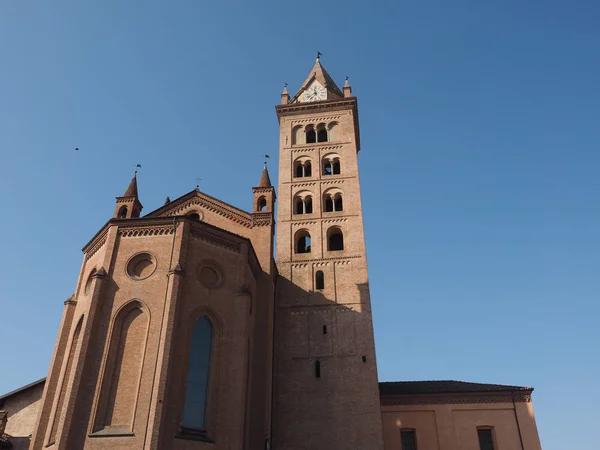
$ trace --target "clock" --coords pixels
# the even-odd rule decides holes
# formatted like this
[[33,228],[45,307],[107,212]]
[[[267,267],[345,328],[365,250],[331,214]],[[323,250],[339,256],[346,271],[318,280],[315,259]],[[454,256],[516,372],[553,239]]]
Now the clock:
[[310,102],[326,100],[327,98],[327,92],[326,88],[316,81],[305,90],[303,98],[305,102]]

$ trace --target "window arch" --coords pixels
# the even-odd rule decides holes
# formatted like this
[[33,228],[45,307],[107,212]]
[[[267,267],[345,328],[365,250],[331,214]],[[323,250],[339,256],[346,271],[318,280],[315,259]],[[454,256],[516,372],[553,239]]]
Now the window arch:
[[327,142],[328,140],[328,132],[326,127],[325,124],[319,124],[317,127],[317,142]]
[[301,126],[297,126],[293,128],[292,133],[292,145],[297,145],[302,143],[302,128]]
[[307,157],[301,157],[296,159],[294,163],[294,177],[298,178],[305,177],[312,177],[312,167],[311,160]]
[[133,420],[141,378],[141,373],[145,357],[146,344],[150,319],[147,307],[139,300],[131,300],[120,308],[113,318],[110,334],[110,342],[102,376],[102,384],[94,424],[94,431],[109,429],[133,430]]
[[295,253],[311,253],[311,238],[310,233],[306,230],[299,230],[295,236]]
[[213,325],[207,316],[202,316],[195,321],[192,330],[187,376],[185,390],[185,398],[181,424],[182,429],[199,432],[204,432],[206,429],[206,414],[211,361],[213,334]]
[[308,127],[307,125],[305,132],[306,142],[307,144],[312,143],[316,143],[317,141],[317,135],[315,130],[313,126],[309,125]]
[[342,192],[337,189],[330,189],[325,192],[323,196],[323,212],[338,212],[343,211],[343,205]]
[[312,195],[307,191],[303,191],[295,195],[294,200],[294,209],[293,214],[312,214],[313,208]]
[[196,211],[190,211],[190,212],[186,214],[186,216],[193,220],[198,221],[200,221],[200,214]]
[[260,196],[257,202],[257,211],[263,211],[266,209],[267,205],[267,201],[265,197],[266,196]]
[[341,157],[336,154],[329,154],[324,156],[322,161],[323,163],[322,165],[323,175],[327,176],[332,175],[337,175],[341,174]]
[[339,140],[339,126],[337,122],[331,122],[328,126],[328,137],[330,142],[333,142]]
[[123,219],[127,218],[128,210],[127,206],[124,206],[120,208],[120,209],[117,216],[118,218]]
[[343,235],[342,230],[338,227],[333,227],[328,230],[327,234],[328,238],[328,251],[337,251],[344,250],[344,246]]
[[324,272],[320,270],[316,272],[315,277],[315,288],[318,290],[323,290],[324,288],[325,283],[324,278]]

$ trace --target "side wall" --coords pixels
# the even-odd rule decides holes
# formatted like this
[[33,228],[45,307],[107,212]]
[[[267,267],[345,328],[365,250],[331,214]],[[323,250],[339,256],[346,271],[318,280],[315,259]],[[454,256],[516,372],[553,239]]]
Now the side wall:
[[40,382],[39,384],[10,396],[4,400],[3,405],[0,409],[8,411],[8,420],[5,433],[11,436],[10,440],[13,445],[13,450],[25,450],[29,448],[30,441],[30,437],[33,431],[39,414],[44,386],[44,382]]
[[[401,450],[400,434],[403,429],[415,429],[418,450],[479,450],[477,427],[493,428],[493,433],[495,448],[501,450],[542,450],[539,439],[531,402],[516,402],[516,417],[514,405],[510,403],[472,403],[450,404],[398,405],[382,406],[382,414],[384,434],[385,450]],[[519,428],[523,443],[522,447],[519,435]]]

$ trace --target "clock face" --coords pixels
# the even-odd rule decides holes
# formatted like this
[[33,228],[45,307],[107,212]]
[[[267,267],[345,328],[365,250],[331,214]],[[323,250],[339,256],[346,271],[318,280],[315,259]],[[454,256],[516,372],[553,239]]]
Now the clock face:
[[315,81],[308,87],[304,93],[304,102],[322,101],[327,99],[327,92],[325,88],[319,82]]

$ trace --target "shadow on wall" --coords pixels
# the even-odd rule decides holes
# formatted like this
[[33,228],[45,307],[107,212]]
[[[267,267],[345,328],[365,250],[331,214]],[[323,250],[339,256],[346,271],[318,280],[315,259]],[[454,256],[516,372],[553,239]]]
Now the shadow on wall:
[[[281,277],[277,279],[276,342],[275,380],[276,410],[274,429],[281,434],[274,436],[274,445],[290,441],[303,430],[302,418],[310,417],[312,423],[332,423],[331,427],[319,435],[312,433],[305,436],[307,448],[311,448],[318,443],[325,448],[344,441],[346,433],[354,433],[358,436],[365,435],[365,430],[354,429],[349,432],[347,428],[334,425],[338,423],[356,423],[356,405],[368,408],[374,400],[372,390],[359,388],[375,383],[373,389],[377,389],[375,363],[372,359],[373,342],[368,283],[352,284],[338,287],[337,298],[346,303],[339,303],[331,299],[335,294],[333,282],[322,290],[306,290],[295,284],[311,280],[291,280]],[[365,396],[359,399],[361,391]]]
[[0,448],[10,448],[13,450],[29,450],[30,440],[31,442],[30,437],[10,437],[10,441],[12,445],[12,447],[3,447],[0,443]]

